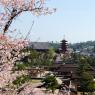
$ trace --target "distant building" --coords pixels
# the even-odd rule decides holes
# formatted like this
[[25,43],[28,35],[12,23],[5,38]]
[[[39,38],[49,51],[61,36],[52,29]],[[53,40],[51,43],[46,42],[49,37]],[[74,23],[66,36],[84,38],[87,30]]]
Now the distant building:
[[[76,64],[54,64],[53,66],[49,67],[49,70],[56,73],[56,75],[61,76],[64,78],[71,78],[72,80],[75,79],[75,80],[80,78],[81,77],[77,75],[78,65]],[[89,71],[94,77],[95,79],[95,66],[91,66],[89,69]]]
[[50,49],[51,47],[49,43],[47,42],[31,42],[29,46],[29,48],[34,49],[32,50],[42,51],[46,51]]
[[54,43],[53,45],[53,43],[45,42],[30,42],[29,44],[29,48],[32,48],[30,49],[35,50],[39,52],[45,52],[49,50],[50,48],[54,48],[54,49],[56,53],[54,59],[56,64],[57,63],[63,63],[63,55],[65,57],[66,54],[66,57],[70,57],[70,55],[73,51],[74,50],[70,48],[69,49],[68,44],[66,40],[62,40],[60,44],[58,44],[58,45]]
[[61,44],[61,52],[65,54],[68,50],[68,44],[66,40],[64,40],[66,39],[62,40],[60,46]]
[[56,62],[58,64],[63,63],[62,56],[61,54],[56,54],[55,64]]

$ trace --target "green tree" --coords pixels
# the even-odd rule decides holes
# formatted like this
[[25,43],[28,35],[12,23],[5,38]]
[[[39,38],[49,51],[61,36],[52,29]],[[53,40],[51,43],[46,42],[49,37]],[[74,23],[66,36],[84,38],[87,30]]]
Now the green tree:
[[95,53],[95,46],[94,44],[93,52]]
[[51,75],[47,75],[42,81],[43,82],[46,89],[51,90],[52,90],[52,93],[54,93],[54,92],[59,86],[58,82],[57,81],[55,76]]
[[90,66],[87,62],[86,58],[82,57],[80,60],[78,68],[78,73],[79,77],[78,81],[80,84],[80,88],[78,90],[84,93],[82,94],[84,95],[85,92],[93,92],[95,89],[95,84],[93,80],[94,79],[93,75],[89,72],[91,70]]
[[30,81],[31,79],[31,77],[27,75],[24,75],[17,77],[16,80],[13,81],[13,84],[17,86],[17,88],[26,82]]

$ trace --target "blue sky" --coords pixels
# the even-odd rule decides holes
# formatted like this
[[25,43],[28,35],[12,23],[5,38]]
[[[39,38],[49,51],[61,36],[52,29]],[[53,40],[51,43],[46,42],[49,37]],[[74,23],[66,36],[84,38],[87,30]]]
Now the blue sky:
[[54,41],[54,42],[58,41],[58,42],[64,38],[64,34],[65,36],[65,38],[69,41],[67,42],[73,43],[86,41],[91,40],[95,40],[95,0],[48,0],[47,5],[48,6],[52,8],[52,7],[57,8],[57,12],[51,15],[35,17],[28,13],[21,15],[15,22],[15,26],[13,23],[14,27],[15,27],[22,32],[22,34],[25,38],[25,36],[29,30],[32,24],[33,19],[35,23],[34,24],[33,28],[29,37],[30,40],[31,38],[31,41]]

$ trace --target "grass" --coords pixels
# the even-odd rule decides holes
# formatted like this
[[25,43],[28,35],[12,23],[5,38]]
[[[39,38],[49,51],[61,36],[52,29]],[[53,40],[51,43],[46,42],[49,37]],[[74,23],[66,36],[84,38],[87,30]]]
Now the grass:
[[40,80],[32,80],[31,83],[40,83],[42,81]]

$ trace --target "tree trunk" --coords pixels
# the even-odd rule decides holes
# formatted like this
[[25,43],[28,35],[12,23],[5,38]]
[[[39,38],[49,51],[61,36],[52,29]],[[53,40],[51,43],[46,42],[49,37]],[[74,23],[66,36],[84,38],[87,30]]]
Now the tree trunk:
[[85,95],[85,92],[83,92],[83,95]]

